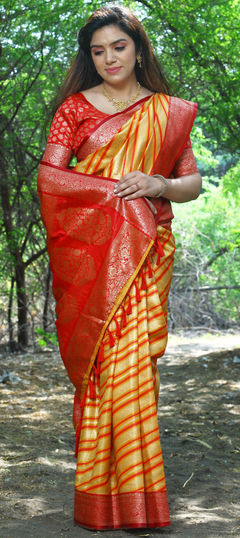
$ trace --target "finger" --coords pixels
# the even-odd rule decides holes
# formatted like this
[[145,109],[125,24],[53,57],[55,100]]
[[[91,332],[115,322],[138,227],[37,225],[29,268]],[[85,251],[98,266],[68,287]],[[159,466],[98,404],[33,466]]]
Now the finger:
[[143,190],[139,190],[136,192],[126,196],[125,198],[124,196],[124,200],[128,201],[133,200],[135,199],[144,197],[145,195]]
[[116,193],[122,192],[129,188],[135,187],[135,191],[138,187],[139,188],[136,182],[136,180],[132,179],[129,180],[122,183],[119,183],[115,186],[114,191]]
[[134,171],[136,172],[131,172],[126,174],[120,179],[116,185],[115,189],[117,189],[120,187],[124,186],[125,184],[129,185],[129,179],[131,183],[130,184],[133,182],[137,183],[138,179],[139,179],[138,174],[138,172]]
[[139,190],[139,186],[134,183],[132,184],[127,186],[116,192],[117,195],[121,197],[126,196],[130,194],[135,193]]

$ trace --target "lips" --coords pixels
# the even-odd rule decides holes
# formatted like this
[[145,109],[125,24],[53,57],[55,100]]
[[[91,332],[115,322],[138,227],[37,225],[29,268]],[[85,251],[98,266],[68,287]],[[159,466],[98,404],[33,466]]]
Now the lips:
[[107,67],[106,72],[110,74],[116,73],[122,68],[120,67],[116,67],[112,68],[108,68]]

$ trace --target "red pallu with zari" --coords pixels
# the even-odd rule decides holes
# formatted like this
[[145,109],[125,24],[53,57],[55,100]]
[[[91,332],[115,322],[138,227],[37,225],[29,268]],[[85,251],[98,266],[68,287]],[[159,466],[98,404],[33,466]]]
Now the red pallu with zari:
[[[56,299],[57,329],[61,355],[79,400],[85,398],[92,369],[106,331],[143,267],[154,244],[158,260],[165,254],[157,235],[157,224],[172,218],[171,206],[167,200],[152,200],[155,207],[155,216],[144,198],[127,202],[117,197],[113,192],[116,181],[125,173],[138,169],[149,174],[159,173],[169,177],[176,161],[186,145],[196,113],[196,104],[157,94],[149,99],[136,103],[123,112],[105,119],[82,144],[79,156],[81,160],[75,170],[66,170],[43,160],[40,168],[38,180],[38,190],[41,202],[42,218],[47,230],[47,243],[53,279],[53,292]],[[147,518],[149,526],[167,525],[167,521],[155,521],[153,514]],[[106,523],[107,511],[103,523],[99,519],[94,528],[110,528]],[[151,512],[151,495],[156,496],[157,492],[151,491],[145,499]],[[131,526],[129,522],[124,524],[118,519],[118,523],[112,523],[112,527]],[[143,526],[134,519],[132,526]],[[141,497],[144,493],[140,491],[136,494]],[[117,511],[120,505],[118,499],[116,506]],[[115,503],[113,494],[111,503]]]
[[91,357],[95,358],[108,321],[113,314],[126,293],[126,282],[130,286],[156,238],[156,226],[152,215],[146,203],[141,200],[125,205],[113,192],[115,182],[94,176],[90,177],[73,171],[60,170],[44,164],[44,176],[40,175],[42,207],[42,217],[48,231],[47,243],[53,278],[53,291],[57,304],[56,308],[57,318],[56,323],[61,354],[70,378],[76,389],[78,397],[81,398],[86,387],[91,366]]

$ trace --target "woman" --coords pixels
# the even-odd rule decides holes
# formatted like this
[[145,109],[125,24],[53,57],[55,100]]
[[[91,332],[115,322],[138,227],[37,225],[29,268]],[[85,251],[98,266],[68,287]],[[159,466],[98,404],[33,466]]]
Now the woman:
[[[157,402],[159,387],[157,359],[163,355],[167,344],[167,298],[171,279],[174,249],[174,241],[171,231],[172,214],[170,201],[185,202],[198,197],[202,183],[192,152],[189,136],[196,113],[196,104],[168,96],[167,86],[142,26],[130,10],[117,6],[106,6],[95,11],[79,33],[79,51],[64,84],[58,108],[51,127],[47,146],[39,172],[39,193],[42,204],[42,216],[47,229],[48,248],[53,275],[53,290],[57,303],[57,328],[61,354],[70,378],[76,389],[73,420],[76,431],[77,468],[75,486],[75,521],[85,527],[99,529],[139,527],[159,527],[169,525],[169,514],[157,417]],[[69,164],[74,153],[78,164],[71,170]]]

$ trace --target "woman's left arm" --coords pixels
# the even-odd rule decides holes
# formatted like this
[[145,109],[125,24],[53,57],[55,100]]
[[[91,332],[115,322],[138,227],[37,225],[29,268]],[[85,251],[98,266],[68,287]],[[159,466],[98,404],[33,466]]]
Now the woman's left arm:
[[[166,189],[162,196],[174,202],[181,203],[190,201],[196,199],[199,195],[201,191],[202,181],[201,175],[197,171],[196,173],[167,180],[166,181],[162,180],[165,183]],[[154,176],[157,178],[161,181],[161,176]]]
[[155,198],[161,196],[170,200],[171,201],[181,203],[196,199],[200,194],[202,182],[199,172],[171,179],[167,179],[160,175],[149,176],[139,171],[135,171],[127,174],[120,179],[115,188],[115,194],[128,200],[132,200],[141,197],[146,197]]

